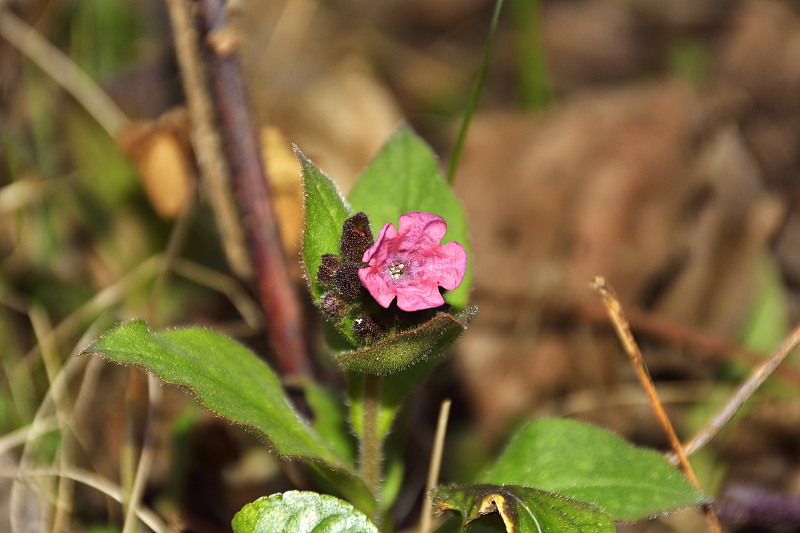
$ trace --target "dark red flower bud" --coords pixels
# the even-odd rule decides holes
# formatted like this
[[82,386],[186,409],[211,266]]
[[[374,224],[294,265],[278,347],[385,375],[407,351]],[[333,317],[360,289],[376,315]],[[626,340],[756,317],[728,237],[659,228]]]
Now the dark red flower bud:
[[343,231],[340,243],[340,251],[345,260],[360,263],[364,253],[374,242],[367,215],[363,212],[359,212],[345,221],[343,225]]
[[341,259],[336,254],[324,254],[321,258],[321,262],[318,268],[317,275],[317,279],[320,284],[324,286],[331,286],[334,282],[334,276],[336,271],[338,270],[342,263]]
[[334,273],[334,288],[344,299],[351,302],[360,300],[364,295],[364,288],[358,275],[358,271],[359,265],[355,263],[343,263],[339,269]]
[[334,292],[330,291],[324,294],[323,294],[320,300],[320,307],[325,314],[332,317],[340,317],[345,314],[348,305],[343,298]]
[[353,328],[353,333],[366,342],[373,342],[382,338],[385,334],[385,329],[382,323],[378,320],[376,316],[372,314],[363,314],[354,321]]

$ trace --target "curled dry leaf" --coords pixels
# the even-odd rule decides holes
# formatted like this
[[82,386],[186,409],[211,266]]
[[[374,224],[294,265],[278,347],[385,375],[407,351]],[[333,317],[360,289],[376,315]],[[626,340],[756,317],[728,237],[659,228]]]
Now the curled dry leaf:
[[120,133],[118,143],[123,151],[131,158],[136,166],[146,194],[151,204],[160,217],[167,219],[175,219],[183,209],[189,197],[195,177],[194,157],[189,138],[188,116],[183,108],[165,114],[156,121],[133,123]]

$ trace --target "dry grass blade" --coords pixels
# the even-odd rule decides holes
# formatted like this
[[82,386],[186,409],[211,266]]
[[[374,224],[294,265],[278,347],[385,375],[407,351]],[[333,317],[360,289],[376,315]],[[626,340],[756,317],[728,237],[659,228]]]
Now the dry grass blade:
[[[684,452],[688,457],[701,449],[729,422],[742,406],[786,358],[792,352],[800,345],[800,324],[795,329],[772,356],[760,366],[753,371],[749,377],[714,418],[699,434],[683,447]],[[670,462],[676,463],[679,459],[675,453],[667,457]]]
[[[641,386],[645,391],[658,421],[666,435],[671,446],[677,455],[680,466],[689,481],[700,491],[701,487],[685,454],[676,433],[659,397],[645,364],[640,350],[634,339],[620,302],[613,288],[604,278],[598,276],[592,280],[591,286],[602,298],[609,316],[619,339],[635,370]],[[710,531],[722,533],[721,527],[714,511],[710,506],[705,509]]]
[[432,509],[430,497],[430,492],[438,483],[445,438],[451,404],[451,400],[447,399],[442,402],[439,413],[427,480],[425,493],[423,497],[419,533],[428,533],[431,528],[431,523]]
[[86,73],[35,30],[9,11],[0,6],[0,35],[37,65],[78,101],[113,138],[130,122],[128,118],[111,99]]
[[[25,470],[14,469],[10,470],[0,470],[0,477],[13,478],[24,477],[28,478],[45,477],[63,477],[83,484],[99,491],[118,502],[122,503],[122,492],[121,488],[102,476],[74,467],[70,467],[63,469],[45,468]],[[143,506],[137,506],[134,510],[135,516],[156,533],[167,533],[168,529],[165,523],[151,510]]]
[[199,51],[199,36],[192,23],[190,3],[185,0],[167,0],[167,5],[173,29],[175,48],[192,125],[192,143],[204,185],[214,213],[221,235],[221,239],[230,268],[240,277],[247,278],[252,277],[252,271],[244,244],[244,236],[238,221],[230,190],[227,185],[229,172],[222,151],[220,138],[216,130],[214,109],[207,89],[203,64]]
[[153,431],[161,402],[161,390],[159,382],[155,376],[148,374],[147,379],[149,404],[143,443],[130,496],[127,507],[123,529],[123,533],[130,533],[136,531],[136,519],[138,515],[137,511],[140,507],[141,500],[151,468],[154,457]]

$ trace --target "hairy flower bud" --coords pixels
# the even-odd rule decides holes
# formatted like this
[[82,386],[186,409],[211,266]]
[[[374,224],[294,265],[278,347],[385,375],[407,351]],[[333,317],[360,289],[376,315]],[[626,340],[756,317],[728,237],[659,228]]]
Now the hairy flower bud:
[[320,307],[324,313],[332,317],[340,317],[345,314],[347,308],[347,304],[342,297],[334,292],[330,291],[322,295],[319,303]]
[[367,215],[363,212],[359,212],[345,221],[343,225],[343,231],[340,243],[340,250],[345,261],[360,262],[364,253],[374,242]]
[[334,289],[346,300],[352,302],[356,301],[362,298],[364,294],[364,288],[358,274],[359,265],[355,263],[343,263],[339,269],[334,273]]
[[367,314],[362,315],[355,320],[353,326],[353,333],[365,342],[373,342],[382,338],[385,334],[385,328],[375,315],[367,313]]
[[336,254],[324,254],[321,258],[321,262],[317,271],[317,281],[324,286],[333,286],[335,273],[340,267],[342,263],[341,259]]

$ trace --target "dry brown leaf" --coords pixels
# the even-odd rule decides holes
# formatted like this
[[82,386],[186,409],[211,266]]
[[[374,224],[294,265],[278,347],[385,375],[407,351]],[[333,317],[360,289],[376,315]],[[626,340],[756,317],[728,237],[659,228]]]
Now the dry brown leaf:
[[[266,167],[275,210],[280,227],[281,238],[286,256],[291,259],[297,257],[300,243],[303,224],[303,203],[301,179],[301,168],[289,142],[281,131],[273,126],[266,126],[261,129],[260,139],[262,156]],[[297,261],[290,261],[291,265]]]
[[118,142],[121,148],[133,161],[137,168],[146,194],[151,204],[160,217],[167,219],[174,219],[180,214],[189,198],[195,177],[193,153],[188,139],[188,118],[184,110],[177,110],[166,114],[155,122],[137,122],[128,127],[119,135]]
[[[628,368],[617,344],[586,329],[585,309],[598,304],[587,283],[596,274],[610,279],[628,308],[644,310],[723,335],[735,334],[748,312],[758,265],[781,216],[781,206],[761,186],[757,167],[730,124],[709,122],[704,98],[683,84],[665,83],[588,96],[565,104],[542,119],[503,115],[479,117],[471,132],[455,187],[470,214],[475,275],[475,302],[483,308],[482,317],[461,343],[460,363],[486,433],[502,430],[505,422],[532,409],[540,402],[567,391],[618,381]],[[662,353],[663,367],[675,372],[676,364]],[[650,364],[659,369],[659,356],[650,352]],[[519,391],[512,402],[507,391]]]

